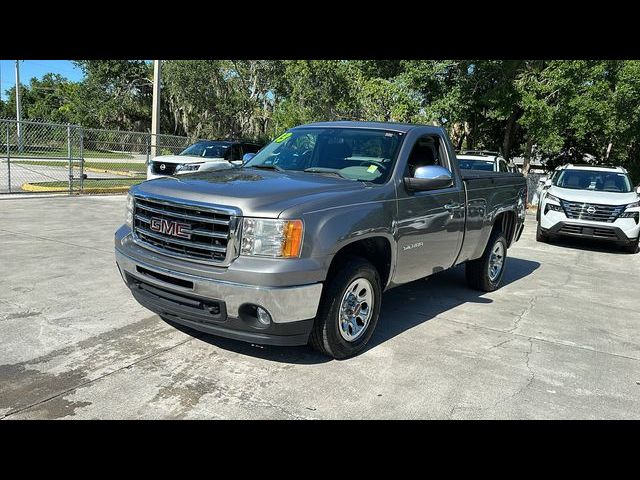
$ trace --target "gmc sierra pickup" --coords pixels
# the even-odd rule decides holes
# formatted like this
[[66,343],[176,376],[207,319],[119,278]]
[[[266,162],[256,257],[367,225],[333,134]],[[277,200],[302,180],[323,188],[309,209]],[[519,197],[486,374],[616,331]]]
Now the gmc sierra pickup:
[[361,352],[377,327],[383,291],[466,262],[466,277],[471,287],[490,292],[499,286],[505,270],[507,250],[521,235],[525,218],[526,184],[522,174],[459,170],[454,149],[443,128],[410,124],[338,121],[308,124],[288,130],[238,168],[151,180],[132,187],[127,200],[126,222],[115,234],[116,261],[123,278],[138,302],[168,321],[208,333],[260,344],[289,345],[309,344],[333,358],[345,358]]

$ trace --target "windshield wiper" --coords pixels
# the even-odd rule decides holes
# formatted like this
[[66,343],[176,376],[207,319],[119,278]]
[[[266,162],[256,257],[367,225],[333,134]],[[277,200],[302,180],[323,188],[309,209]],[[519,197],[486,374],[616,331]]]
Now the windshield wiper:
[[248,166],[242,165],[242,167],[255,168],[260,168],[264,169],[275,170],[280,172],[285,171],[284,169],[276,165],[270,164],[261,164],[257,165],[252,165]]
[[337,175],[338,176],[345,179],[353,180],[353,179],[345,176],[338,171],[337,170],[319,167],[311,167],[303,170],[304,172],[315,173],[321,173]]

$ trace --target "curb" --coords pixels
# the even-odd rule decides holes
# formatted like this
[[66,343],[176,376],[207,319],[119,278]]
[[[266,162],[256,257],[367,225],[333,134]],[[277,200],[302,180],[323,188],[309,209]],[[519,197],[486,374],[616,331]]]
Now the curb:
[[[36,184],[24,183],[21,188],[23,191],[32,192],[69,192],[69,187],[50,187]],[[125,193],[129,191],[130,186],[117,186],[115,187],[87,187],[83,188],[82,193]],[[80,193],[80,190],[74,190],[73,193]]]
[[140,176],[140,173],[137,173],[130,171],[114,170],[102,169],[91,167],[84,167],[84,171],[95,173],[107,173],[109,174],[130,177],[135,177]]

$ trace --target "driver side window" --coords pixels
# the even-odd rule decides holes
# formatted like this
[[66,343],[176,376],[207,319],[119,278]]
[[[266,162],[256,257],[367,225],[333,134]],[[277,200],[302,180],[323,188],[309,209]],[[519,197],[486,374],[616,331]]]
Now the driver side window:
[[425,135],[417,140],[409,156],[407,164],[407,170],[408,176],[413,177],[416,169],[423,166],[434,165],[442,166],[448,168],[446,164],[442,159],[441,151],[439,139],[437,137],[430,135]]

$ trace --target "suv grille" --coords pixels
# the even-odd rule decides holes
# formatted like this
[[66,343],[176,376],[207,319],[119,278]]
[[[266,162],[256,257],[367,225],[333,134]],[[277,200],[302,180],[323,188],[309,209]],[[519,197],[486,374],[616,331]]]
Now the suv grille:
[[613,223],[624,210],[625,206],[606,205],[572,202],[562,200],[562,206],[567,217],[571,219],[576,219],[592,221],[597,221],[609,223]]
[[[221,209],[135,196],[133,233],[135,240],[143,246],[171,256],[207,263],[223,263],[230,259],[230,251],[235,251],[232,240],[235,236],[236,217],[229,212],[225,212]],[[176,225],[180,225],[179,236],[176,229]]]
[[168,163],[153,161],[152,164],[152,171],[154,174],[165,175],[173,175],[176,169],[177,164],[173,163]]

